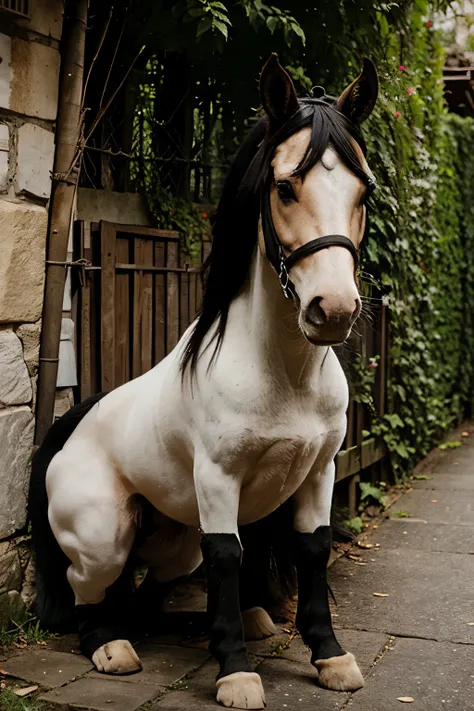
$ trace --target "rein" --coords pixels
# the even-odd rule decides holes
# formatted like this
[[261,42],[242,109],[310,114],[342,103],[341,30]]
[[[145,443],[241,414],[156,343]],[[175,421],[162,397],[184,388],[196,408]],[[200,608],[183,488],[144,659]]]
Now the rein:
[[308,242],[286,256],[282,245],[278,237],[271,214],[270,193],[271,180],[267,180],[262,192],[262,227],[265,245],[266,256],[277,273],[285,298],[291,298],[296,295],[295,287],[290,278],[289,273],[295,263],[316,252],[334,246],[343,247],[349,251],[354,260],[356,270],[359,262],[359,253],[352,241],[346,236],[334,234],[322,236]]

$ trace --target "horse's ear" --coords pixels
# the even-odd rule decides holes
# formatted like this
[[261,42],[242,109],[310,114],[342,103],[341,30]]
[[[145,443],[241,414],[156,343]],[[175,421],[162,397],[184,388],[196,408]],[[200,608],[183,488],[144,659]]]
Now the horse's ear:
[[367,57],[364,61],[362,71],[358,78],[345,89],[337,101],[335,107],[342,113],[355,123],[360,124],[368,118],[374,108],[378,95],[379,85],[377,72],[374,65]]
[[260,79],[260,94],[262,105],[267,115],[272,123],[277,124],[281,123],[290,118],[298,110],[298,101],[295,89],[292,80],[288,74],[280,64],[277,56],[274,52],[268,60],[263,68]]

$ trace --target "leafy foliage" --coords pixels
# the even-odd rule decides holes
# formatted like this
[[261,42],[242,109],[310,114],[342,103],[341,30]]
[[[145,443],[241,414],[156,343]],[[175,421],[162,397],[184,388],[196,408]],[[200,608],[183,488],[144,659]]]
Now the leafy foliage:
[[[474,379],[474,181],[474,121],[447,114],[443,94],[442,71],[444,53],[436,27],[436,13],[449,7],[449,1],[401,0],[397,3],[367,0],[321,0],[315,8],[300,0],[275,0],[273,5],[257,0],[241,0],[224,3],[207,0],[147,3],[138,1],[140,23],[149,27],[147,45],[157,59],[148,62],[147,74],[157,77],[156,94],[146,95],[143,106],[156,106],[170,56],[185,56],[194,118],[193,137],[184,153],[191,159],[228,164],[256,112],[258,97],[254,80],[271,51],[276,51],[301,93],[308,93],[313,85],[323,84],[328,95],[337,95],[354,77],[365,55],[371,57],[378,69],[381,87],[380,99],[366,131],[369,163],[380,185],[372,201],[370,233],[365,243],[364,269],[378,286],[389,312],[390,344],[386,413],[378,419],[370,398],[378,361],[353,360],[351,381],[354,398],[366,406],[373,420],[369,433],[384,439],[398,480],[409,474],[414,463],[427,453],[449,427],[459,420],[472,398]],[[167,195],[178,194],[151,152],[142,178],[147,185],[150,206],[159,224],[198,235],[202,227],[188,207],[189,195],[178,205]],[[153,146],[157,123],[156,114],[151,117],[141,145]]]

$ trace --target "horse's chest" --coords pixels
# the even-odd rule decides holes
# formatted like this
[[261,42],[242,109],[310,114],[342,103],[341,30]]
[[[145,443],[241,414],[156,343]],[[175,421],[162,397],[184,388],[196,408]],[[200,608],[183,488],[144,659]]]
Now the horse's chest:
[[229,443],[227,454],[233,465],[232,469],[240,473],[242,481],[240,512],[241,523],[260,517],[263,511],[269,512],[285,501],[297,490],[321,457],[325,449],[325,435],[303,425],[297,431],[289,432],[287,428],[276,427],[267,432],[261,431],[257,428],[248,429]]

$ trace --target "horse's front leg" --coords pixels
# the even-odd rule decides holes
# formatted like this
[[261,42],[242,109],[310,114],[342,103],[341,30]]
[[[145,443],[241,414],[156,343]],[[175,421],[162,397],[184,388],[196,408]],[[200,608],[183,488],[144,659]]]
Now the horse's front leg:
[[329,689],[345,691],[355,690],[363,686],[364,680],[353,655],[343,650],[336,639],[332,624],[328,598],[327,567],[331,551],[332,537],[330,525],[330,513],[334,481],[335,466],[332,462],[324,472],[311,473],[294,496],[295,502],[295,513],[293,539],[293,553],[298,579],[298,602],[296,623],[304,642],[311,648],[311,662],[319,672],[319,684]]
[[208,577],[208,611],[210,622],[210,651],[217,660],[220,668],[217,678],[217,699],[223,706],[244,709],[260,709],[265,707],[265,698],[260,676],[253,671],[247,656],[239,599],[239,575],[242,558],[242,550],[238,534],[237,522],[240,496],[240,481],[231,474],[224,473],[220,467],[206,458],[196,469],[195,482],[202,536],[201,547]]

